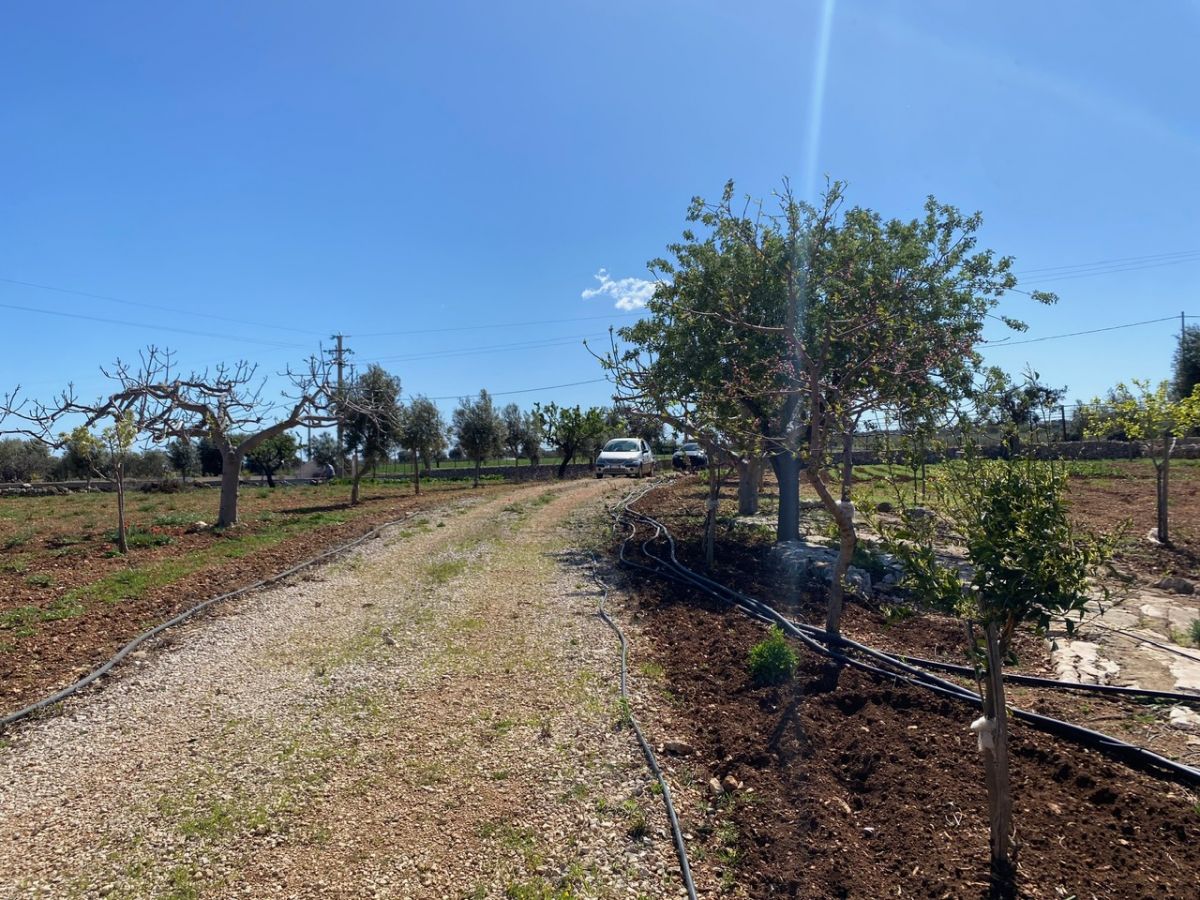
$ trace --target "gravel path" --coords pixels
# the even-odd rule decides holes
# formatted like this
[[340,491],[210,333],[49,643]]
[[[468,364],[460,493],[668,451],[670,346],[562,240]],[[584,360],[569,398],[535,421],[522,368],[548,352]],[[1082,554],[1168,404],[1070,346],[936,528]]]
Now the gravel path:
[[661,802],[616,703],[616,641],[595,615],[596,594],[575,549],[597,539],[604,524],[599,505],[621,494],[628,485],[587,481],[517,487],[499,497],[467,499],[416,517],[343,561],[233,605],[225,614],[184,627],[138,659],[102,691],[68,704],[63,712],[16,729],[0,745],[0,897],[429,897],[433,898],[670,897],[682,894]]

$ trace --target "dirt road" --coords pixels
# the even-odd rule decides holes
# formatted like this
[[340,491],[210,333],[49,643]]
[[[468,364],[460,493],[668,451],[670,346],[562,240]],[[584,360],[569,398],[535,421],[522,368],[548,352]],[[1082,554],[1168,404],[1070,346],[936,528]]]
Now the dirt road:
[[614,638],[595,616],[596,595],[574,550],[597,536],[601,501],[619,496],[628,485],[585,481],[516,487],[497,497],[460,499],[393,529],[354,556],[296,582],[243,600],[220,616],[186,627],[146,653],[97,694],[69,703],[60,714],[14,729],[0,748],[0,897],[542,897],[679,896],[680,889],[662,808],[616,701]]

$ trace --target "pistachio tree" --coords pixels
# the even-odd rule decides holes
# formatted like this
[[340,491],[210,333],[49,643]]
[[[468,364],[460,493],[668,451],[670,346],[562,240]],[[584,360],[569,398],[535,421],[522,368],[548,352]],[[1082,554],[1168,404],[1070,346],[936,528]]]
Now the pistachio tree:
[[[662,285],[650,302],[648,319],[620,332],[629,349],[614,348],[605,362],[620,387],[665,405],[684,406],[689,398],[718,434],[744,436],[769,456],[781,490],[776,538],[788,541],[798,536],[798,486],[802,474],[837,527],[840,545],[829,597],[826,629],[839,634],[846,575],[857,541],[853,507],[830,488],[825,471],[835,457],[841,460],[843,481],[850,480],[852,437],[863,414],[885,407],[910,408],[946,403],[970,389],[985,321],[1003,293],[1017,285],[1010,259],[976,247],[982,219],[928,198],[922,216],[911,220],[887,219],[866,208],[844,208],[844,185],[833,182],[815,207],[795,199],[785,181],[773,210],[756,201],[736,201],[732,182],[715,205],[696,198],[687,219],[707,233],[685,231],[682,242],[671,247],[675,262],[654,261]],[[1053,296],[1034,291],[1034,300],[1051,303]],[[1017,320],[995,316],[1014,327],[1023,327]]]
[[535,412],[542,423],[547,442],[557,450],[561,457],[557,472],[559,479],[564,478],[567,468],[577,455],[590,457],[592,449],[596,448],[606,433],[605,411],[598,407],[591,407],[585,410],[578,405],[571,407],[560,407],[554,403],[543,406],[535,404]]
[[1123,432],[1127,440],[1140,443],[1155,467],[1157,512],[1155,535],[1160,544],[1169,545],[1169,487],[1170,461],[1179,440],[1200,425],[1200,385],[1196,386],[1190,395],[1177,399],[1172,399],[1170,382],[1163,381],[1153,388],[1148,380],[1132,379],[1133,390],[1121,382],[1110,392],[1108,401],[1094,399],[1080,411],[1086,422],[1085,436],[1096,438],[1108,437],[1115,431]]
[[387,459],[391,450],[399,443],[401,432],[401,417],[399,401],[401,387],[400,380],[377,365],[373,364],[351,381],[339,405],[342,412],[344,445],[356,458],[351,487],[351,505],[358,505],[360,498],[360,484],[366,472]]
[[[888,550],[898,558],[905,572],[902,585],[930,604],[965,620],[972,659],[981,688],[982,715],[973,725],[983,757],[991,826],[992,875],[1001,890],[1012,883],[1013,830],[1003,666],[1018,627],[1029,624],[1042,632],[1060,618],[1070,633],[1091,595],[1089,580],[1111,555],[1114,536],[1097,536],[1080,529],[1069,519],[1066,471],[1052,463],[1021,459],[987,461],[971,458],[944,463],[929,477],[929,507],[921,515],[901,514],[899,523],[876,522]],[[968,574],[940,552],[939,544],[964,547]]]
[[87,459],[92,475],[110,480],[114,487],[117,501],[117,549],[122,555],[129,552],[126,510],[126,482],[127,468],[140,430],[132,409],[109,410],[109,422],[97,434],[92,432],[87,424],[82,424],[60,436],[60,446],[70,448],[80,459]]

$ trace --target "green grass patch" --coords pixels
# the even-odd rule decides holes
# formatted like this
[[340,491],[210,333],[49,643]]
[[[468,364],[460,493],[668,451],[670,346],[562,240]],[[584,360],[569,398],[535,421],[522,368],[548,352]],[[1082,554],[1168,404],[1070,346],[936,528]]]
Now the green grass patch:
[[461,558],[455,557],[436,561],[427,566],[425,572],[427,578],[435,583],[444,584],[463,574],[468,566],[468,560]]
[[36,534],[36,530],[32,528],[27,528],[19,530],[6,538],[1,546],[5,550],[13,550],[23,546],[29,542]]
[[54,584],[54,580],[52,576],[47,573],[36,573],[30,575],[25,578],[25,583],[34,587],[49,587]]

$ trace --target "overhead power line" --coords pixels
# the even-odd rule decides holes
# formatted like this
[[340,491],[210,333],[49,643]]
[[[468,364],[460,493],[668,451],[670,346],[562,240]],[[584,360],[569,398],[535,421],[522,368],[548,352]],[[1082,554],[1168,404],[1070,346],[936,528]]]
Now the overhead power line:
[[637,316],[643,315],[642,310],[628,312],[566,319],[551,319],[442,327],[425,329],[383,332],[363,333],[358,334],[358,338],[402,336],[464,331],[555,324],[561,324]]
[[[987,349],[1015,346],[1058,339],[1088,335],[1165,322],[1178,320],[1179,316],[1168,316],[1161,318],[1146,320],[1063,334],[1049,335],[1011,342],[1005,341],[991,342],[985,345]],[[1191,315],[1185,318],[1196,318]]]
[[45,315],[89,321],[126,327],[148,329],[160,332],[167,332],[250,343],[279,348],[300,349],[308,349],[306,345],[241,336],[230,333],[215,333],[144,322],[136,322],[55,310],[50,310],[14,304],[0,303],[0,308]]
[[222,321],[242,325],[294,332],[307,335],[320,336],[319,332],[276,323],[263,323],[211,313],[200,312],[193,309],[186,309],[125,299],[113,296],[94,293],[39,283],[0,277],[0,282],[58,293],[77,296],[170,313],[176,315],[183,315]]
[[1152,264],[1170,265],[1178,261],[1186,262],[1195,259],[1200,259],[1200,248],[1152,255],[1111,258],[1085,263],[1057,265],[1024,269],[1014,273],[1019,277],[1037,274],[1051,276],[1119,265],[1129,265]]
[[[561,384],[498,392],[489,392],[490,396],[507,396],[531,393],[548,390],[607,382],[607,377]],[[426,398],[432,400],[457,400],[466,395],[461,394],[449,395]]]

